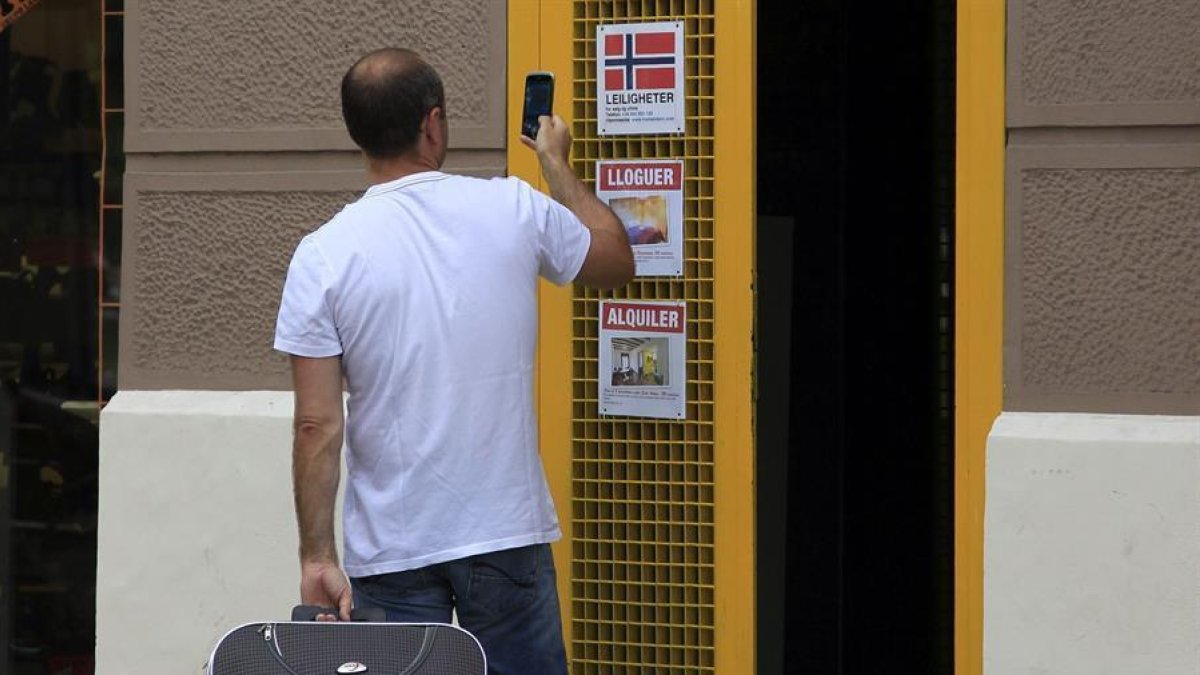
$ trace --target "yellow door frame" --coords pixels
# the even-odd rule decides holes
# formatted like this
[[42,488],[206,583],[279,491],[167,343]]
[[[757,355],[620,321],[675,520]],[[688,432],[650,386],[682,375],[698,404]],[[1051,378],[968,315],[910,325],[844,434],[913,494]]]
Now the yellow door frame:
[[[984,456],[987,434],[1001,409],[1002,385],[1004,74],[1005,4],[1003,0],[960,0],[957,7],[956,317],[955,670],[960,675],[982,674]],[[748,373],[752,358],[745,329],[752,325],[753,299],[748,287],[753,277],[755,12],[752,0],[715,3],[722,38],[718,40],[716,116],[717,171],[716,216],[722,227],[723,250],[733,252],[719,259],[715,294],[723,321],[716,323],[718,372],[732,374],[717,398],[720,451],[724,464],[716,482],[717,520],[717,672],[753,672],[754,648],[754,548],[752,403]],[[543,453],[564,531],[570,532],[570,457],[565,453],[571,442],[571,291],[542,285],[538,381]],[[571,55],[571,2],[546,0],[509,0],[508,38],[509,120],[517,119],[522,103],[519,83],[529,70],[548,69],[558,72],[559,112],[570,121]],[[536,160],[517,140],[514,125],[509,123],[508,164],[510,173],[540,185]],[[555,548],[565,627],[571,626],[570,555],[565,543]]]
[[1002,406],[1002,321],[1003,313],[1005,89],[1005,0],[959,0],[957,7],[957,85],[955,338],[955,449],[955,670],[958,675],[979,675],[983,670],[983,561],[985,485],[985,450],[988,433]]
[[716,552],[715,617],[716,673],[753,673],[757,672],[755,460],[753,354],[756,211],[756,4],[754,0],[723,0],[714,3],[716,31],[714,109],[714,230],[722,253],[714,259],[714,296],[717,318],[714,329],[714,366],[717,377],[715,397],[716,440],[715,521]]
[[[543,281],[539,285],[539,329],[535,384],[538,409],[540,450],[564,538],[553,547],[565,643],[570,654],[570,631],[572,611],[570,540],[572,504],[571,483],[571,365],[572,361],[571,290],[569,286],[560,288]],[[522,114],[524,76],[530,71],[549,70],[556,73],[556,112],[571,124],[571,108],[562,104],[571,96],[570,68],[555,68],[548,64],[569,64],[569,45],[565,56],[554,51],[563,47],[552,40],[542,43],[542,25],[569,26],[569,2],[545,3],[540,0],[507,0],[507,71],[508,90],[506,137],[508,174],[521,178],[542,190],[546,190],[535,154],[520,142],[517,122]]]

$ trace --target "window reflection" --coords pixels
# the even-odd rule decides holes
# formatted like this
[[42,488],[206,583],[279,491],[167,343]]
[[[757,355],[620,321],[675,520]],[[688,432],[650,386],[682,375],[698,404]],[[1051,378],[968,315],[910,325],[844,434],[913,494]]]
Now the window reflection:
[[[6,649],[0,671],[20,675],[92,672],[94,642],[97,487],[97,420],[100,403],[109,393],[100,380],[100,336],[114,340],[119,258],[119,191],[115,207],[101,208],[102,121],[104,86],[103,67],[120,69],[120,52],[101,63],[105,29],[120,47],[121,17],[103,17],[100,0],[56,0],[39,4],[0,34],[0,299],[0,636]],[[104,225],[105,267],[111,275],[100,289],[102,212]],[[101,301],[114,319],[101,322]],[[113,159],[120,171],[119,139]],[[0,0],[0,13],[12,5]],[[120,173],[107,179],[120,185]]]

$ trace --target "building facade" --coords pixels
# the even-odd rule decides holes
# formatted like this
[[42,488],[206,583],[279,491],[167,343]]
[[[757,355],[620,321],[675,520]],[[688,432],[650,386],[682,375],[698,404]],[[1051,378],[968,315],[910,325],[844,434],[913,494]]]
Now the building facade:
[[1039,2],[1014,0],[1007,3],[1004,180],[1003,408],[988,438],[984,556],[984,672],[1192,672],[1200,666],[1200,538],[1200,268],[1200,40],[1200,8],[1189,2]]
[[[96,673],[197,672],[217,638],[240,622],[284,616],[298,596],[290,478],[291,396],[287,360],[269,348],[282,284],[293,246],[367,187],[361,159],[341,126],[337,83],[359,54],[397,44],[419,50],[443,75],[452,131],[447,171],[538,180],[536,159],[515,140],[525,72],[556,72],[556,110],[573,124],[576,172],[590,182],[601,158],[670,158],[684,161],[684,275],[642,278],[614,294],[542,287],[537,380],[542,454],[566,537],[554,547],[573,673],[875,672],[882,661],[919,673],[1194,673],[1200,666],[1200,120],[1200,10],[1191,0],[956,0],[888,10],[829,0],[788,8],[745,0],[486,0],[244,3],[236,8],[198,0],[0,2],[0,82],[5,110],[0,276],[0,371],[2,637],[8,641],[10,673],[90,672],[92,625]],[[597,406],[599,302],[607,299],[683,301],[687,306],[687,417],[670,421],[603,416]],[[684,25],[687,127],[677,135],[614,137],[597,133],[595,39],[598,25],[673,20]]]

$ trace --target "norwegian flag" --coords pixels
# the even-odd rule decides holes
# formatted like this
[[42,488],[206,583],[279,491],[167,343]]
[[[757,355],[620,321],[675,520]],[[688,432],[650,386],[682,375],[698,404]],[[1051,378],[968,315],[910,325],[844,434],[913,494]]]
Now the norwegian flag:
[[604,39],[604,67],[605,89],[611,91],[627,89],[669,89],[675,87],[675,32],[665,31],[606,35]]

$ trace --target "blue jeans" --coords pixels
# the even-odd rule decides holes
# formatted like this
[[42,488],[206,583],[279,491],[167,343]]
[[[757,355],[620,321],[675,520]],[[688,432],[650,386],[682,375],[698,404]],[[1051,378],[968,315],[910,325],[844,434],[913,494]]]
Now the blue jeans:
[[450,623],[452,609],[457,611],[459,625],[474,634],[484,648],[490,675],[565,675],[567,671],[553,561],[549,544],[541,544],[494,552],[406,571],[351,579],[354,606],[385,609],[388,621],[424,623]]

